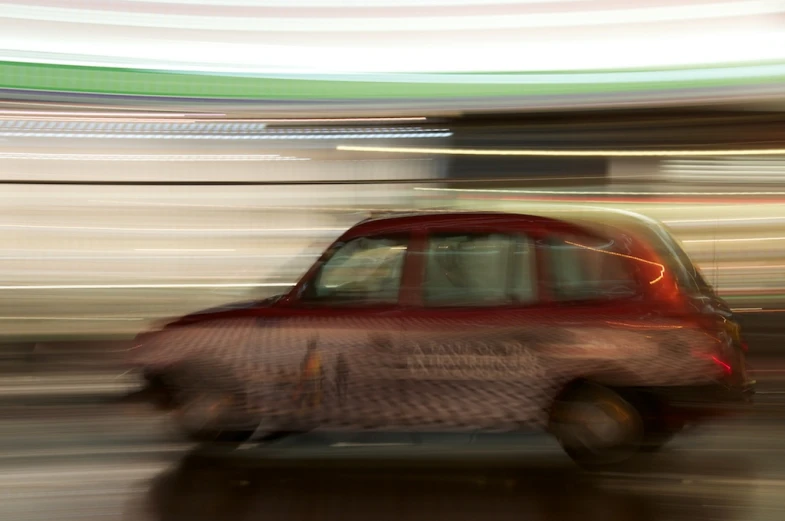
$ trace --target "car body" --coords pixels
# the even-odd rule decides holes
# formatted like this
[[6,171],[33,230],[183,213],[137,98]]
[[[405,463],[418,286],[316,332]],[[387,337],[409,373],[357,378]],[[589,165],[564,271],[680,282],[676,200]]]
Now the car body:
[[752,388],[746,372],[744,346],[730,310],[713,291],[665,229],[642,218],[622,222],[609,216],[568,220],[488,211],[400,215],[363,221],[339,237],[286,295],[194,313],[139,336],[130,361],[164,389],[184,431],[197,440],[237,440],[269,433],[325,429],[348,430],[515,430],[533,428],[551,431],[575,459],[587,465],[624,459],[644,446],[657,447],[687,423],[718,412],[724,403],[747,401]]

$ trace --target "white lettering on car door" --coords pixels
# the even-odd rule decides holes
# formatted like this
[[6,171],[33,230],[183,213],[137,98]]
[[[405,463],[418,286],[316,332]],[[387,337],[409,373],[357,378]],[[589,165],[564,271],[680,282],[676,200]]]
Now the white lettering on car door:
[[410,377],[429,379],[460,379],[479,380],[505,378],[536,378],[544,375],[544,369],[537,354],[521,342],[513,341],[491,343],[479,341],[461,341],[453,343],[425,342],[416,342],[410,347],[406,362],[406,369]]

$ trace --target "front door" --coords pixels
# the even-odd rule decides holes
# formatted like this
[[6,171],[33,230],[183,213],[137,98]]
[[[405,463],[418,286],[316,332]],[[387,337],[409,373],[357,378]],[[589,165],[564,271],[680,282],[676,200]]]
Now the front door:
[[404,337],[402,353],[405,367],[401,387],[402,421],[412,428],[439,429],[515,428],[535,415],[538,405],[530,398],[545,370],[537,351],[548,333],[539,310],[538,262],[533,238],[524,231],[493,230],[459,231],[429,230],[420,260],[422,277],[420,302],[417,308],[405,310],[403,315]]
[[336,244],[323,258],[311,277],[297,290],[298,294],[294,301],[286,307],[286,327],[301,339],[301,359],[293,370],[296,374],[292,391],[295,407],[328,429],[345,429],[385,427],[396,413],[398,403],[392,392],[389,379],[392,348],[400,342],[400,301],[409,254],[410,239],[408,234],[363,237]]

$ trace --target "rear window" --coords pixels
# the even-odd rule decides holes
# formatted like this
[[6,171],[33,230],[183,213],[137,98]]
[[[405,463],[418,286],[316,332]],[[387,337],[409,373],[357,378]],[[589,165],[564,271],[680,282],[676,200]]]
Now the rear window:
[[665,262],[670,270],[674,273],[678,283],[683,288],[692,291],[714,293],[711,285],[706,281],[698,268],[692,261],[675,238],[670,234],[664,226],[657,228],[650,226],[650,230],[657,236],[651,242],[653,248],[657,253]]
[[603,235],[618,237],[621,241],[630,231],[639,240],[644,241],[657,255],[660,261],[664,263],[667,269],[674,277],[681,288],[688,292],[713,294],[713,290],[691,259],[665,225],[656,221],[641,216],[639,219],[629,220],[607,226],[593,220],[584,221],[578,220],[578,223]]
[[549,273],[546,283],[549,287],[551,295],[559,302],[618,299],[633,297],[639,293],[639,289],[635,269],[630,260],[619,254],[617,245],[614,241],[574,236],[551,236],[541,243]]
[[426,268],[423,290],[424,305],[441,307],[458,306],[485,306],[532,303],[536,298],[536,279],[532,241],[528,238],[520,235],[447,233],[430,235],[428,242]]

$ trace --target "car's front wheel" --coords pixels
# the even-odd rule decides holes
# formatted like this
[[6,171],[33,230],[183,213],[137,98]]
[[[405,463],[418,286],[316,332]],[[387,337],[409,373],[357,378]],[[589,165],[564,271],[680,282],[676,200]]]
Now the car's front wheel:
[[238,445],[250,439],[254,431],[250,427],[234,425],[227,419],[235,405],[236,398],[228,394],[224,395],[217,393],[202,393],[192,395],[178,402],[172,412],[176,426],[187,440],[199,443],[220,443]]
[[567,390],[555,402],[551,411],[549,430],[558,440],[566,452],[575,462],[584,467],[593,468],[622,463],[632,457],[641,449],[645,438],[644,423],[638,410],[618,393],[606,387],[590,383],[582,383]]
[[162,410],[170,410],[176,405],[175,401],[176,395],[175,391],[172,387],[166,375],[150,372],[146,372],[142,375],[145,382],[144,388],[142,392],[145,396],[153,405]]

